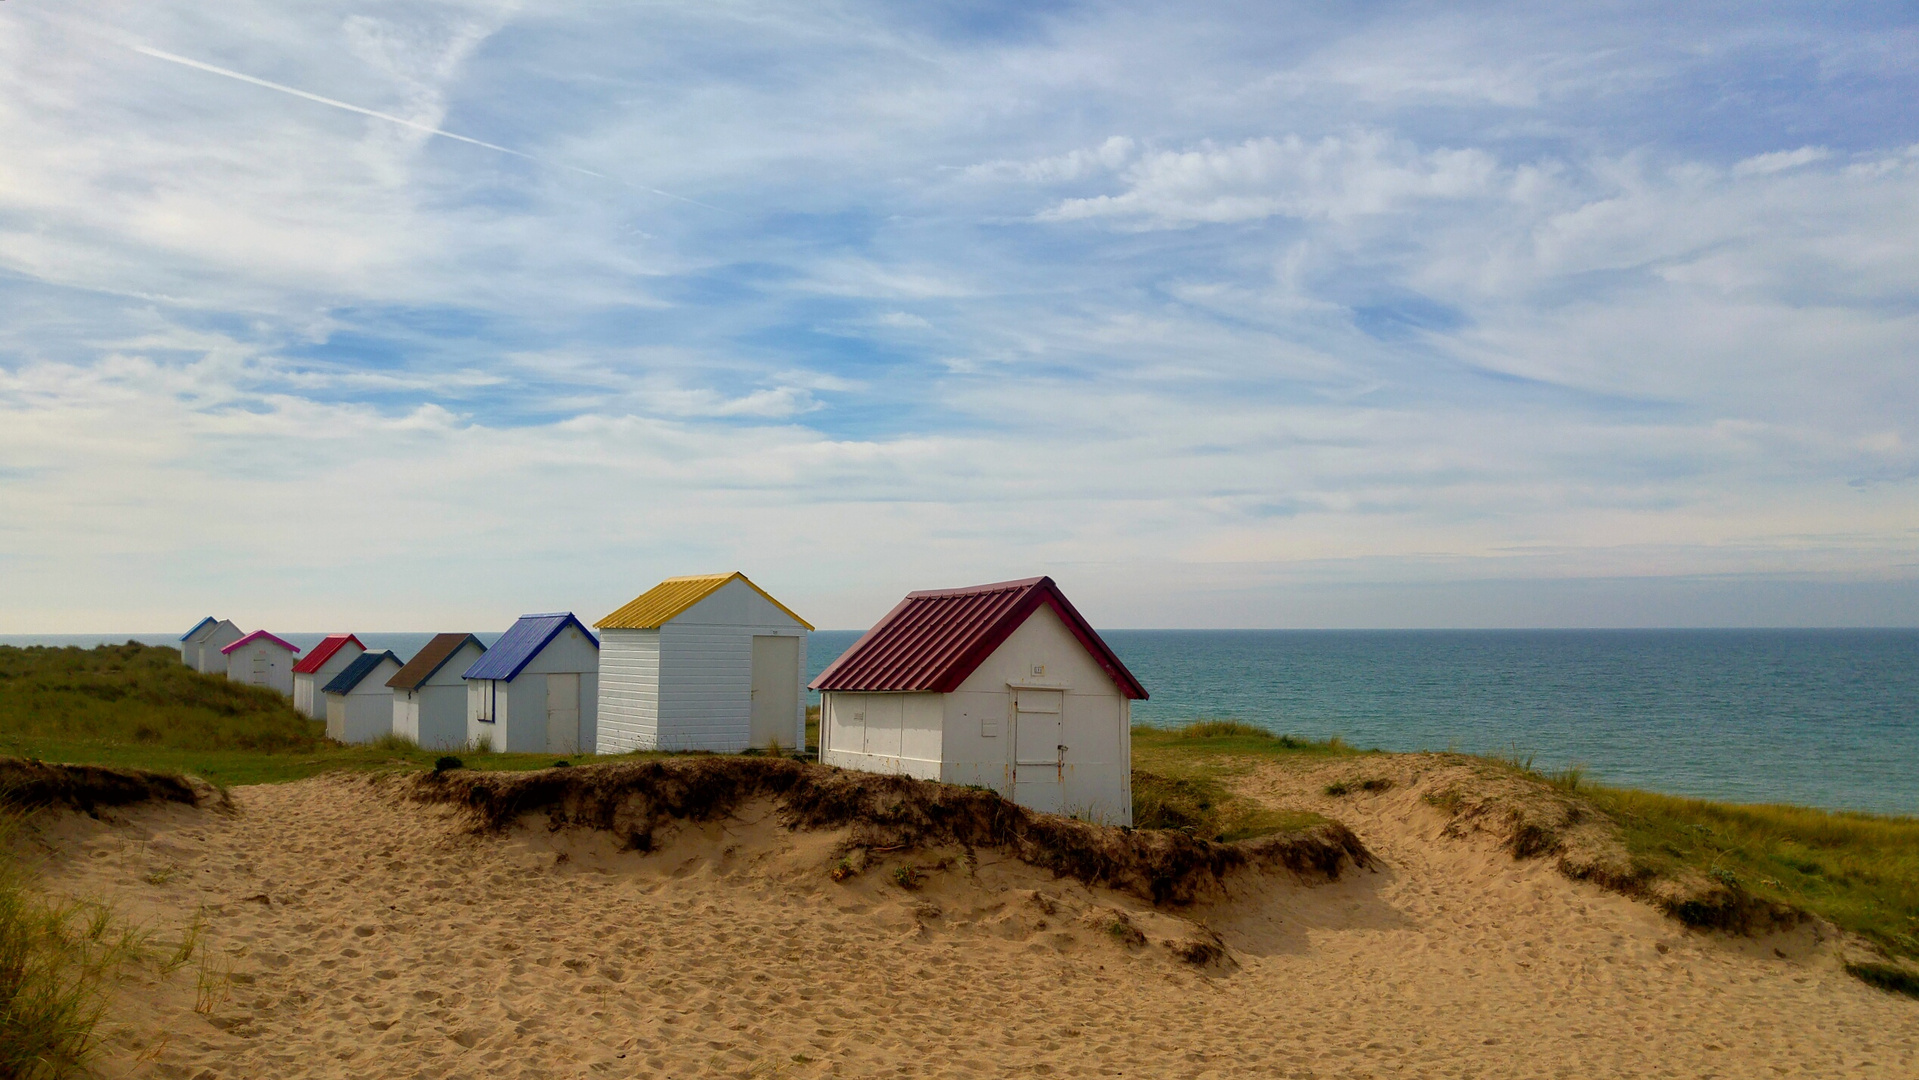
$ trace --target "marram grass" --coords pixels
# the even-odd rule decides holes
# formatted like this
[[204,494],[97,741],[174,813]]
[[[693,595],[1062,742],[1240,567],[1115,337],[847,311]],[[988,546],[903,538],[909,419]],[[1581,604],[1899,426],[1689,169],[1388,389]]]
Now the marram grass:
[[[30,890],[22,872],[8,857],[0,853],[0,858],[0,947],[0,1076],[46,1080],[83,1075],[99,1040],[96,1031],[118,969],[139,955],[138,940],[99,905],[46,900]],[[10,817],[0,825],[0,846],[10,847],[15,820]]]

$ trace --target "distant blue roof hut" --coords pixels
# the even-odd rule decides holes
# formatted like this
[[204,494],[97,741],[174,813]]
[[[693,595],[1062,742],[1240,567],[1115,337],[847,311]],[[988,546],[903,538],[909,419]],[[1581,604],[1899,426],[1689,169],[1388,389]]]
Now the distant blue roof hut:
[[343,743],[356,744],[373,742],[393,732],[393,696],[387,682],[403,665],[391,651],[363,652],[325,684],[321,691],[325,701],[328,737]]
[[468,742],[484,742],[499,751],[565,754],[592,752],[596,744],[599,641],[572,612],[523,615],[492,647],[463,673],[468,687]]
[[183,663],[194,670],[204,673],[227,674],[227,660],[220,650],[242,638],[245,634],[231,621],[207,616],[180,638]]

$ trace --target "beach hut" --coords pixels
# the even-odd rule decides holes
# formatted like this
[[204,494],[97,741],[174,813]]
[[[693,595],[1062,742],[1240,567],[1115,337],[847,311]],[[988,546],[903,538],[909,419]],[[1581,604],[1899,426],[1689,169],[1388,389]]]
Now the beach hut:
[[467,743],[484,743],[499,751],[566,754],[592,751],[595,747],[599,641],[571,612],[523,615],[489,650],[462,673],[467,683]]
[[1147,692],[1048,577],[1041,577],[965,588],[911,593],[811,683],[822,695],[820,760],[829,765],[991,788],[1024,807],[1111,824],[1131,825],[1130,754],[1130,702],[1147,698]]
[[207,616],[180,638],[183,663],[197,672],[225,675],[227,668],[221,650],[245,635],[232,621]]
[[805,744],[804,678],[807,634],[813,627],[737,571],[731,574],[670,578],[600,620],[599,753],[618,753],[638,749],[702,750],[736,752],[751,747],[799,747]]
[[292,696],[294,658],[300,651],[296,646],[262,629],[251,633],[219,649],[226,663],[226,673],[229,680],[273,689],[288,697]]
[[468,633],[443,633],[435,635],[426,646],[386,681],[392,692],[392,731],[428,749],[462,749],[467,743],[467,689],[462,674],[488,650],[475,635]]
[[295,708],[313,719],[326,719],[326,704],[320,689],[356,658],[368,650],[353,634],[331,634],[293,665],[293,695]]
[[393,732],[392,691],[386,683],[403,665],[391,651],[376,652],[365,652],[355,658],[321,688],[325,704],[327,737],[343,743],[369,743]]

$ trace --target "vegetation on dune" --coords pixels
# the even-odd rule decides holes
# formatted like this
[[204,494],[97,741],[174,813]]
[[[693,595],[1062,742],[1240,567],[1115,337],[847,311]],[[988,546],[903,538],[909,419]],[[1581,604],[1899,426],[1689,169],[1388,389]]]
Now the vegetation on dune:
[[94,1030],[104,1010],[114,974],[138,953],[136,938],[118,926],[105,909],[92,905],[50,902],[25,889],[20,870],[9,862],[0,868],[0,1076],[39,1080],[81,1075],[98,1040]]
[[1305,830],[1327,823],[1328,819],[1313,812],[1277,810],[1255,801],[1231,795],[1217,779],[1196,773],[1173,778],[1137,769],[1132,772],[1132,796],[1135,828],[1179,830],[1199,838],[1224,843]]
[[188,751],[243,750],[274,752],[312,751],[322,745],[324,733],[273,690],[203,676],[183,665],[176,650],[132,643],[94,648],[0,647],[0,746],[34,742],[96,742]]
[[1485,829],[1499,835],[1516,858],[1551,857],[1561,872],[1649,901],[1690,927],[1749,933],[1793,925],[1811,915],[1870,943],[1887,962],[1848,962],[1848,971],[1877,986],[1909,994],[1919,989],[1919,869],[1919,819],[1828,811],[1794,806],[1730,804],[1594,785],[1579,768],[1544,774],[1516,755],[1477,758],[1439,754],[1444,763],[1477,769],[1422,795],[1424,801],[1451,816],[1450,835]]
[[[1501,759],[1442,755],[1522,781],[1544,796],[1523,812],[1508,806],[1514,853],[1522,858],[1556,853],[1561,835],[1602,822],[1621,856],[1614,866],[1572,862],[1566,872],[1654,898],[1712,893],[1720,907],[1687,914],[1686,900],[1661,905],[1698,925],[1729,925],[1713,920],[1746,903],[1811,913],[1876,944],[1898,962],[1889,965],[1855,964],[1860,978],[1910,994],[1916,982],[1906,963],[1919,957],[1919,821],[1785,806],[1738,806],[1592,785],[1577,768],[1546,776],[1516,755]],[[336,769],[432,768],[440,755],[399,739],[349,748],[324,739],[324,724],[302,717],[280,694],[189,671],[172,649],[130,644],[92,649],[0,647],[0,755],[190,774],[224,785],[293,780]],[[1133,728],[1135,822],[1141,830],[1170,830],[1206,842],[1231,842],[1311,830],[1328,822],[1311,813],[1282,810],[1233,793],[1230,781],[1272,764],[1304,768],[1378,752],[1280,734],[1240,721],[1217,718],[1174,728]],[[493,753],[478,749],[459,752],[468,770],[515,771],[551,767],[551,755]],[[1424,791],[1426,801],[1451,814],[1485,814],[1495,801],[1484,791]],[[1387,790],[1384,778],[1337,777],[1323,789],[1332,796]],[[809,737],[817,728],[817,709],[809,709]]]
[[[0,646],[0,755],[195,775],[222,786],[291,781],[338,769],[431,767],[438,753],[392,737],[368,746],[344,746],[325,739],[325,723],[305,718],[279,693],[195,672],[183,665],[177,650],[131,643],[92,649]],[[478,769],[531,769],[552,765],[552,756],[462,750],[462,756]]]
[[1355,753],[1337,740],[1318,742],[1274,733],[1243,721],[1202,720],[1179,728],[1133,727],[1133,787],[1134,827],[1146,829],[1176,829],[1204,839],[1227,842],[1309,829],[1329,820],[1312,812],[1280,809],[1230,793],[1222,778],[1248,773],[1263,757],[1283,756],[1314,760]]
[[1287,869],[1302,875],[1334,879],[1348,867],[1370,865],[1371,857],[1347,827],[1322,819],[1315,827],[1233,843],[1216,842],[1182,830],[1118,829],[1024,809],[988,790],[943,784],[906,777],[834,769],[790,758],[762,756],[682,755],[534,772],[480,774],[457,768],[422,774],[410,781],[415,799],[458,806],[480,830],[500,830],[531,814],[545,814],[550,828],[576,824],[612,832],[633,850],[654,851],[680,823],[724,819],[755,798],[771,799],[783,824],[796,829],[848,829],[844,845],[849,857],[833,875],[836,881],[863,871],[867,854],[954,846],[995,848],[1062,876],[1126,891],[1160,904],[1183,905],[1217,890],[1230,873],[1243,869]]
[[1247,722],[1229,719],[1207,719],[1172,728],[1135,725],[1132,730],[1133,751],[1136,766],[1143,754],[1150,759],[1197,759],[1247,756],[1329,757],[1361,754],[1336,737],[1323,742],[1291,735],[1279,734]]
[[[1657,876],[1668,877],[1691,872],[1765,900],[1812,913],[1870,940],[1894,955],[1919,959],[1919,819],[1882,817],[1776,805],[1731,805],[1630,790],[1584,785],[1578,793],[1614,822],[1636,865]],[[1908,974],[1906,986],[1919,991],[1919,983]]]
[[51,806],[85,811],[151,800],[195,803],[198,795],[178,777],[125,773],[85,766],[68,767],[0,760],[0,1076],[39,1080],[89,1075],[88,1062],[99,1042],[95,1029],[105,1010],[115,977],[124,965],[143,958],[143,940],[100,904],[42,897],[14,855],[17,832],[29,820],[22,813]]
[[[1422,793],[1423,800],[1451,816],[1477,815],[1504,831],[1515,857],[1557,856],[1565,873],[1647,898],[1691,926],[1760,929],[1778,912],[1815,915],[1884,949],[1891,963],[1850,963],[1847,969],[1873,985],[1919,997],[1919,980],[1909,961],[1919,960],[1919,819],[1836,812],[1790,806],[1728,804],[1594,785],[1579,766],[1547,774],[1516,753],[1503,756],[1438,755],[1482,770],[1480,780]],[[1267,764],[1309,769],[1339,758],[1366,756],[1338,741],[1317,742],[1281,735],[1237,720],[1209,720],[1179,728],[1133,728],[1136,822],[1217,836],[1231,833],[1220,823],[1273,811],[1232,795],[1227,782]],[[1328,796],[1386,792],[1396,786],[1390,778],[1363,775],[1336,778],[1321,789]],[[1617,860],[1568,849],[1590,839],[1572,833],[1599,829]],[[1531,794],[1499,791],[1493,776],[1516,779]]]

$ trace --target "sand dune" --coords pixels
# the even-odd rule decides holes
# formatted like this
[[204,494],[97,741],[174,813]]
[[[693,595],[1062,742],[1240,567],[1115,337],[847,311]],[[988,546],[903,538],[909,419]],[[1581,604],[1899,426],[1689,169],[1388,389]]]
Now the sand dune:
[[[112,812],[105,823],[71,814],[43,825],[34,845],[50,890],[106,899],[168,940],[199,916],[211,964],[130,977],[113,1005],[103,1073],[135,1077],[1028,1076],[1919,1076],[1919,1005],[1851,980],[1813,927],[1756,941],[1689,933],[1645,906],[1563,878],[1541,862],[1517,863],[1488,839],[1442,837],[1445,821],[1408,790],[1334,801],[1294,776],[1247,777],[1245,789],[1296,805],[1315,801],[1358,831],[1383,865],[1327,885],[1243,878],[1232,901],[1177,913],[1079,886],[985,851],[893,853],[843,883],[830,880],[836,833],[787,833],[758,805],[723,825],[687,828],[651,855],[620,852],[605,834],[530,826],[501,837],[473,837],[443,809],[405,802],[394,785],[338,777],[235,791],[236,814],[162,806]],[[1210,940],[1209,926],[1228,953],[1203,967],[1179,959],[1174,947]],[[921,869],[922,888],[902,889],[891,871],[904,864]]]

